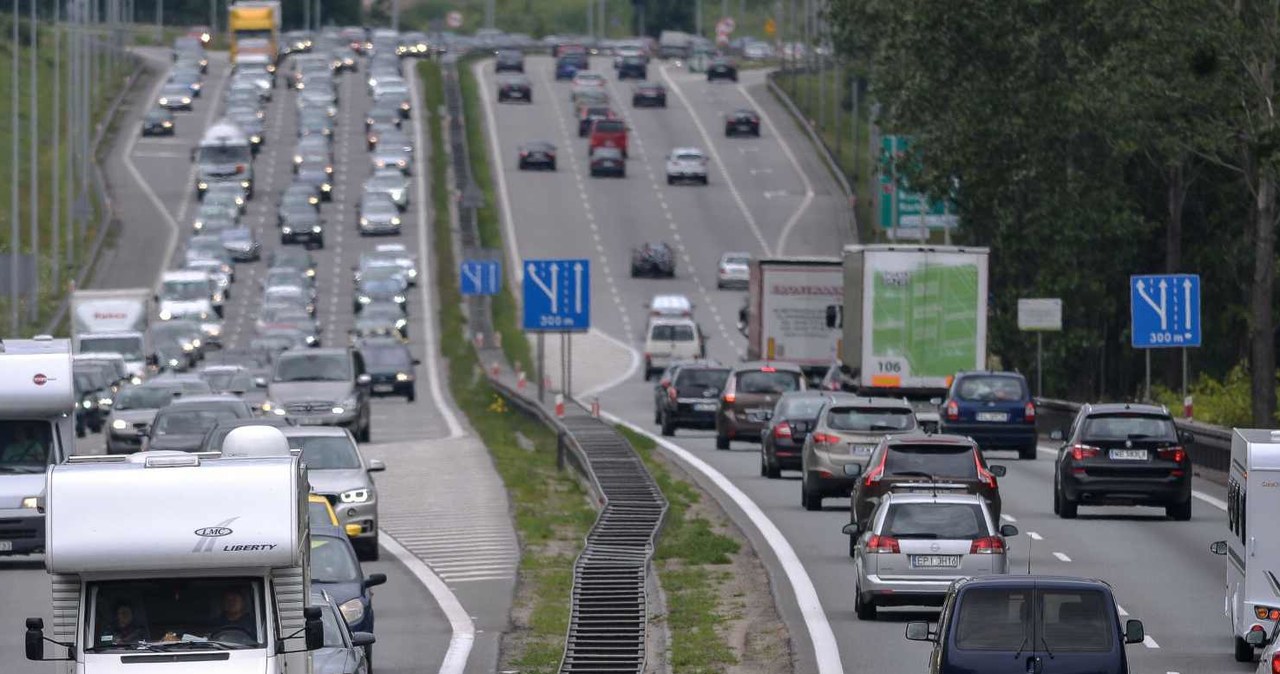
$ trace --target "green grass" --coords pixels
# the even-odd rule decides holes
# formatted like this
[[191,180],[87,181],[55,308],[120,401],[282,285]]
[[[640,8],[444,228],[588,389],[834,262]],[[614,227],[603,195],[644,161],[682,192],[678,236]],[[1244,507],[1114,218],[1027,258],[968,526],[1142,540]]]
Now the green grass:
[[[442,119],[436,112],[443,103],[443,81],[438,64],[426,61],[418,66],[424,86],[425,110],[429,111],[431,195],[435,213],[432,231],[437,289],[440,303],[441,349],[448,363],[449,387],[453,398],[487,446],[508,491],[521,544],[520,583],[516,600],[516,611],[527,612],[528,619],[506,635],[502,649],[505,668],[514,667],[525,673],[556,671],[562,655],[569,617],[573,562],[596,515],[581,484],[569,472],[556,469],[556,437],[545,426],[509,408],[479,373],[476,355],[464,337],[465,319],[462,311],[449,221],[449,194]],[[532,451],[522,449],[516,440],[521,435],[533,443]]]
[[674,475],[656,454],[656,442],[621,425],[618,430],[634,447],[667,499],[669,507],[654,559],[660,584],[666,594],[667,614],[673,671],[684,673],[721,672],[738,662],[720,627],[732,617],[732,609],[722,601],[719,587],[730,579],[729,566],[730,556],[740,550],[739,542],[715,531],[711,522],[703,517],[691,514],[688,510],[704,497],[694,485]]

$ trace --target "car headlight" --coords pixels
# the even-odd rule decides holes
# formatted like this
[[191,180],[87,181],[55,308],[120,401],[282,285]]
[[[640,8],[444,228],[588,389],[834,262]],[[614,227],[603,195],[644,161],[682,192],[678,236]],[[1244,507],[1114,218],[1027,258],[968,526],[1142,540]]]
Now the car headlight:
[[114,430],[124,430],[128,429],[128,424],[124,420],[120,419],[112,420],[111,427]]
[[328,165],[326,165],[324,171],[325,169],[326,174],[330,174],[331,175],[334,171],[333,167]]
[[111,407],[114,403],[113,399],[106,397],[102,397],[98,399],[98,403],[100,407]]
[[393,299],[396,303],[401,304],[405,303],[408,299],[402,294],[396,294]]
[[189,97],[184,97],[183,96],[182,101],[183,105],[190,104],[192,99]]
[[22,509],[38,509],[38,496],[30,496],[22,499],[21,504]]
[[310,345],[310,344],[314,344],[317,342],[317,338],[313,335],[308,335],[305,339],[306,343]]
[[316,270],[312,269],[308,269],[306,272],[306,276],[310,278],[314,278],[316,274]]
[[407,274],[409,278],[415,278],[418,276],[418,272],[416,268],[411,268],[407,270]]
[[173,316],[171,312],[167,310],[162,310],[159,314],[159,318],[164,321],[172,320]]
[[241,181],[241,187],[245,189],[249,189],[251,185],[251,181],[247,180],[243,180],[245,181]]
[[404,382],[412,380],[412,374],[406,373],[401,372],[396,374],[396,380],[400,382]]
[[178,359],[174,358],[170,358],[168,361],[168,365],[171,367],[176,367],[180,364],[179,363]]
[[167,97],[161,97],[158,101],[160,105],[167,105],[168,101]]
[[208,183],[202,181],[197,183],[197,188],[200,190],[206,190],[208,187]]
[[281,229],[282,233],[288,235],[288,234],[292,234],[292,230],[291,227],[287,226],[283,226]]
[[162,122],[162,126],[165,128],[169,128],[173,126],[172,122],[167,120]]
[[408,111],[410,108],[410,104],[407,102],[403,102],[400,107],[403,110]]
[[322,232],[322,228],[320,225],[316,225],[314,226],[313,226],[311,231],[318,234]]
[[82,400],[81,404],[84,409],[91,409],[94,403],[90,400],[86,399]]
[[332,187],[330,183],[326,182],[322,183],[321,187],[322,191],[327,192],[331,191]]
[[222,293],[215,293],[212,297],[212,302],[216,304],[225,302]]
[[303,160],[302,156],[296,155],[295,155],[293,159],[294,164],[301,164]]
[[192,348],[199,348],[202,344],[201,340],[197,338],[196,338],[191,341]]
[[345,408],[341,406],[335,406],[331,408],[331,412],[336,415],[340,415],[345,412]]
[[202,326],[205,332],[211,337],[216,337],[220,336],[222,328],[220,325],[211,324],[211,325]]
[[254,135],[250,137],[250,139],[251,143],[256,144],[260,144],[261,142],[261,137],[257,135]]
[[353,625],[359,623],[364,616],[365,608],[361,598],[357,597],[342,603],[339,607],[341,614],[348,625]]
[[130,383],[134,385],[140,385],[142,382],[142,378],[136,375],[130,378]]
[[398,217],[392,217],[390,221],[392,225],[397,225],[397,226],[401,224],[400,218]]
[[203,229],[204,224],[201,220],[197,220],[193,222],[193,229],[199,231]]
[[366,295],[359,295],[357,301],[361,304],[368,304],[372,301],[370,297]]
[[184,352],[190,352],[195,349],[194,345],[190,343],[185,343],[181,345]]
[[365,226],[369,225],[368,224],[368,219],[364,217],[360,217],[360,225]]
[[402,318],[395,321],[395,327],[398,329],[403,329],[407,324],[407,320]]

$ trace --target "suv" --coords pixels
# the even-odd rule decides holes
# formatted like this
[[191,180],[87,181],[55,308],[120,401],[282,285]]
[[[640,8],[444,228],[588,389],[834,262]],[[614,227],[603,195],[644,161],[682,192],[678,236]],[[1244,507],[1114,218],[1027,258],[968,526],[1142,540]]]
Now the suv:
[[325,496],[333,507],[342,527],[351,538],[352,545],[362,560],[377,560],[379,556],[377,489],[369,473],[383,471],[387,467],[381,460],[364,458],[350,432],[340,427],[281,427],[290,447],[300,449],[308,470],[308,479],[313,493]]
[[1020,373],[978,371],[957,373],[941,408],[940,429],[943,433],[972,437],[984,451],[1008,449],[1017,451],[1020,459],[1035,459],[1037,452],[1036,411],[1026,380]]
[[933,642],[930,671],[936,674],[963,674],[973,672],[988,674],[1023,674],[1027,672],[1129,672],[1129,663],[1123,646],[1143,642],[1146,636],[1140,620],[1129,619],[1121,626],[1116,600],[1109,585],[1100,580],[1030,575],[1010,575],[964,579],[954,582],[947,591],[936,630],[925,621],[909,622],[906,628],[907,640]]
[[675,361],[701,358],[705,358],[705,340],[699,325],[690,317],[666,317],[658,316],[650,318],[646,330],[646,338],[644,348],[644,381],[649,380]]
[[761,476],[771,479],[779,479],[781,469],[799,470],[802,464],[800,455],[807,437],[816,423],[819,412],[828,399],[826,392],[819,390],[803,390],[784,394],[778,401],[772,413],[768,424],[761,434]]
[[875,620],[878,606],[940,606],[952,582],[960,578],[1008,574],[1007,536],[1016,535],[1017,529],[1010,525],[999,526],[981,497],[973,494],[893,492],[887,495],[865,528],[855,524],[845,525],[845,533],[850,535],[850,555],[855,561],[855,612],[860,620]]
[[331,348],[287,350],[277,357],[262,410],[265,414],[293,417],[299,425],[330,425],[346,427],[361,442],[369,442],[371,434],[371,417],[370,394],[372,381],[361,355],[353,349]]
[[657,398],[659,420],[662,436],[673,436],[678,428],[714,428],[718,397],[729,374],[729,368],[713,363],[691,363],[682,365],[675,372],[672,380],[664,389],[666,394]]
[[628,133],[627,124],[621,119],[596,119],[592,124],[589,133],[589,150],[593,150],[598,147],[614,147],[621,151],[624,158],[628,157]]
[[936,489],[958,489],[983,496],[987,501],[993,517],[998,521],[1001,510],[1001,500],[996,478],[1006,475],[1004,466],[987,465],[978,446],[967,437],[919,433],[908,433],[884,438],[873,452],[865,470],[860,462],[844,464],[844,474],[858,479],[853,491],[851,503],[851,522],[867,523],[882,498],[900,484],[924,484]]
[[858,463],[865,469],[877,445],[884,436],[917,431],[918,424],[910,404],[901,399],[864,397],[840,393],[827,393],[830,401],[820,410],[807,438],[803,441],[801,503],[809,511],[821,510],[823,497],[848,497],[857,481],[846,474],[844,466],[849,463]]
[[733,439],[759,443],[762,432],[772,416],[775,404],[782,395],[793,391],[806,390],[806,379],[800,367],[791,363],[749,362],[738,365],[731,374],[721,396],[716,418],[716,449],[728,450]]
[[[1162,406],[1121,403],[1082,406],[1058,451],[1055,467],[1053,511],[1064,519],[1076,518],[1078,505],[1143,505],[1164,506],[1169,517],[1182,521],[1191,519],[1192,509],[1190,456],[1183,445],[1191,440],[1189,435],[1178,431],[1168,411]],[[1054,431],[1053,439],[1063,439],[1060,431]]]
[[647,77],[647,60],[642,56],[624,56],[617,67],[617,76],[618,80],[633,79],[645,80]]

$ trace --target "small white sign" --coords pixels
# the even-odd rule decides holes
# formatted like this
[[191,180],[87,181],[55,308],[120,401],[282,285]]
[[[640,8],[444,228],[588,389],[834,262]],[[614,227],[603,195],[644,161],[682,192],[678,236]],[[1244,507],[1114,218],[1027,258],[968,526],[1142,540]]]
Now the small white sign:
[[450,11],[446,17],[446,22],[449,28],[457,29],[463,26],[463,16],[461,12],[457,11]]
[[1023,331],[1062,331],[1062,300],[1058,298],[1036,298],[1034,299],[1019,299],[1017,307],[1017,320],[1018,328]]

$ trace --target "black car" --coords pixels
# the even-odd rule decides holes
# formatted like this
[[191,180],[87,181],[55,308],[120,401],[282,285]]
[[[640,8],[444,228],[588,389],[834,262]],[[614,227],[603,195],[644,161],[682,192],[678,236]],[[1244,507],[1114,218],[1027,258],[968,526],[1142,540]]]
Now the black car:
[[111,402],[109,387],[97,371],[83,371],[78,369],[73,372],[74,387],[77,401],[77,408],[75,418],[75,432],[77,437],[85,437],[87,431],[93,433],[101,432],[108,409],[103,409],[102,401]]
[[175,134],[174,115],[168,108],[157,106],[149,109],[142,121],[141,130],[141,136],[171,136]]
[[496,54],[495,65],[495,73],[510,72],[524,73],[524,57],[522,52],[515,50],[501,50]]
[[643,80],[647,78],[647,60],[642,56],[629,56],[623,58],[617,69],[617,76],[619,80],[630,79],[638,79]]
[[777,401],[771,416],[761,433],[761,476],[772,479],[779,479],[781,470],[801,470],[803,449],[806,438],[816,424],[823,403],[827,401],[828,392],[823,390],[805,390],[786,393]]
[[[1123,403],[1083,405],[1065,436],[1064,444],[1059,448],[1055,468],[1053,511],[1064,519],[1075,519],[1079,505],[1133,505],[1164,506],[1167,516],[1180,521],[1190,520],[1192,512],[1191,461],[1185,446],[1193,440],[1190,434],[1178,431],[1170,414],[1163,406]],[[1063,438],[1062,431],[1054,431],[1053,438]]]
[[319,215],[314,209],[303,206],[295,206],[282,214],[280,225],[280,236],[281,244],[291,244],[301,242],[309,247],[324,248],[324,238],[323,223]]
[[667,101],[667,94],[665,86],[657,83],[647,82],[643,82],[635,86],[633,91],[632,102],[633,107],[656,107],[665,108]]
[[598,147],[591,150],[590,161],[590,177],[596,177],[609,176],[625,178],[626,174],[626,163],[625,158],[619,149],[611,147]]
[[421,362],[413,357],[407,345],[395,338],[375,337],[361,340],[357,348],[364,358],[367,370],[372,380],[372,392],[373,396],[404,396],[408,402],[414,402],[416,398],[416,389],[414,368]]
[[714,429],[718,399],[730,372],[729,368],[712,361],[695,361],[682,364],[673,373],[671,381],[659,386],[665,394],[657,397],[658,410],[657,416],[663,436],[673,436],[678,428]]
[[318,193],[322,201],[328,201],[332,200],[333,179],[328,167],[322,163],[304,163],[299,167],[295,178],[295,182],[311,185]]
[[533,168],[543,168],[556,171],[556,146],[547,141],[531,141],[520,146],[518,167],[521,171]]
[[743,135],[756,137],[760,137],[760,117],[756,112],[748,109],[738,109],[726,115],[725,124],[725,137],[731,137]]
[[730,60],[722,57],[719,57],[712,60],[706,69],[708,82],[722,79],[726,79],[734,82],[738,82],[738,70],[736,64]]
[[675,257],[673,249],[663,241],[656,243],[647,243],[632,250],[630,272],[631,277],[675,277]]
[[514,100],[532,103],[532,92],[530,80],[521,74],[511,76],[504,76],[498,83],[497,99],[499,103]]

